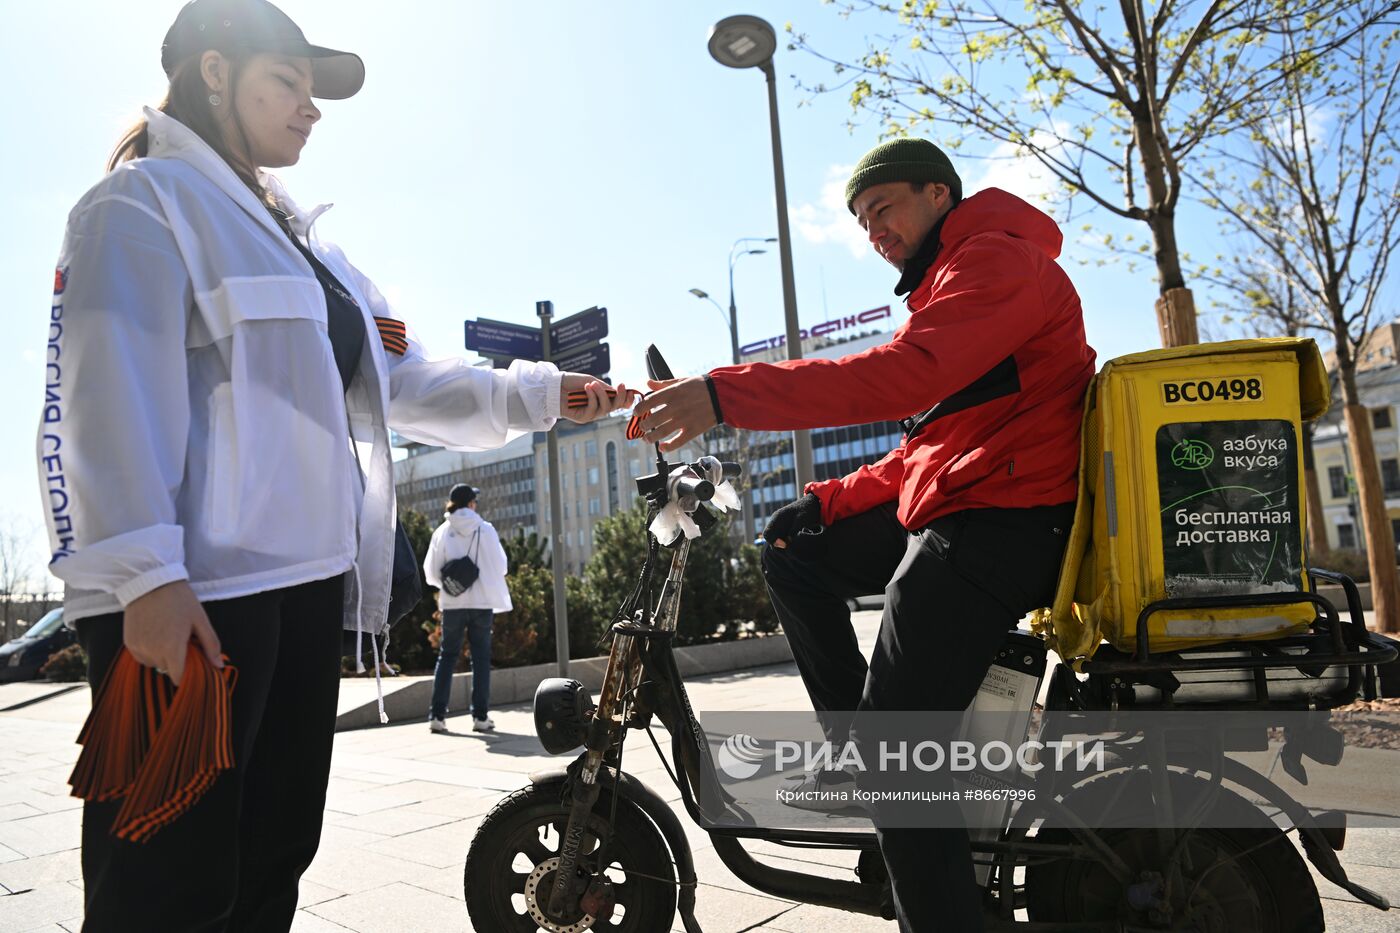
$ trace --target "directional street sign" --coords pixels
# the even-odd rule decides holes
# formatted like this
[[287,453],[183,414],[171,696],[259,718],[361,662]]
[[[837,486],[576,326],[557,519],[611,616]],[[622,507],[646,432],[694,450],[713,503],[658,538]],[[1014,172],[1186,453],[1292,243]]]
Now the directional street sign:
[[601,377],[610,370],[610,351],[607,343],[601,342],[561,355],[555,355],[554,363],[561,371],[583,373]]
[[542,356],[542,343],[539,327],[529,327],[483,318],[476,321],[465,321],[466,347],[484,356],[497,357],[514,357],[537,360]]
[[557,358],[562,354],[578,349],[591,342],[599,340],[608,335],[607,308],[594,307],[550,324],[550,339],[552,355]]

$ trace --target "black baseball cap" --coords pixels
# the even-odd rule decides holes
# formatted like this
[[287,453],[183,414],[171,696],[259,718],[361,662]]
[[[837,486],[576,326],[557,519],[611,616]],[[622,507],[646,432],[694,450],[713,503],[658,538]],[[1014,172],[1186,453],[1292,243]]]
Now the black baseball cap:
[[273,52],[312,60],[313,97],[335,100],[349,98],[360,90],[365,76],[364,64],[358,55],[310,44],[299,27],[283,11],[267,0],[192,0],[183,6],[165,37],[162,49],[162,65],[168,78],[185,58],[213,49],[220,51]]

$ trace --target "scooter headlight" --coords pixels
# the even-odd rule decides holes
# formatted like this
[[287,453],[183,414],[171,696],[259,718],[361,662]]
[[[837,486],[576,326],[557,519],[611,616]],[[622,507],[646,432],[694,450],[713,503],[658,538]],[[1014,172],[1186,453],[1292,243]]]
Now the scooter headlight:
[[586,740],[589,720],[596,708],[588,689],[578,680],[564,678],[548,678],[540,682],[535,694],[533,708],[536,732],[545,750],[551,754],[565,754],[583,745]]

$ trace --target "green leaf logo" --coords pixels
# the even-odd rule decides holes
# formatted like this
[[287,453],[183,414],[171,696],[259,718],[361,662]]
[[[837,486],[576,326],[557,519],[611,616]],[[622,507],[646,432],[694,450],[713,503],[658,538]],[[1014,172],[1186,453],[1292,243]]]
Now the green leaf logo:
[[1184,439],[1173,448],[1171,455],[1173,465],[1181,469],[1194,470],[1201,470],[1211,465],[1214,459],[1214,452],[1210,445],[1202,441],[1189,439]]

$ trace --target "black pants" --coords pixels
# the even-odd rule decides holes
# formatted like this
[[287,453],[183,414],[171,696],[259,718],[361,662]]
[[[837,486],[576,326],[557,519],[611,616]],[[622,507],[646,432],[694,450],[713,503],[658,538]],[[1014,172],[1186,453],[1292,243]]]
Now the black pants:
[[[296,908],[299,879],[318,849],[327,786],[339,688],[344,576],[269,592],[203,604],[230,662],[239,669],[232,697],[233,765],[189,811],[144,843],[124,842],[109,833],[122,801],[84,804],[82,863],[85,891],[84,933],[115,931],[288,931]],[[88,679],[95,691],[122,646],[122,614],[113,614],[77,622],[78,637],[88,656]]]
[[[1073,515],[1073,504],[1029,509],[978,509],[945,516],[912,535],[896,519],[894,502],[835,523],[818,536],[802,536],[788,548],[764,547],[763,565],[769,592],[815,710],[861,714],[888,711],[964,710],[972,702],[1004,636],[1026,612],[1050,604]],[[981,931],[982,909],[965,828],[880,828],[877,814],[877,835],[890,877],[902,931],[908,933]],[[883,592],[886,601],[878,639],[868,666],[858,647],[846,599]]]

